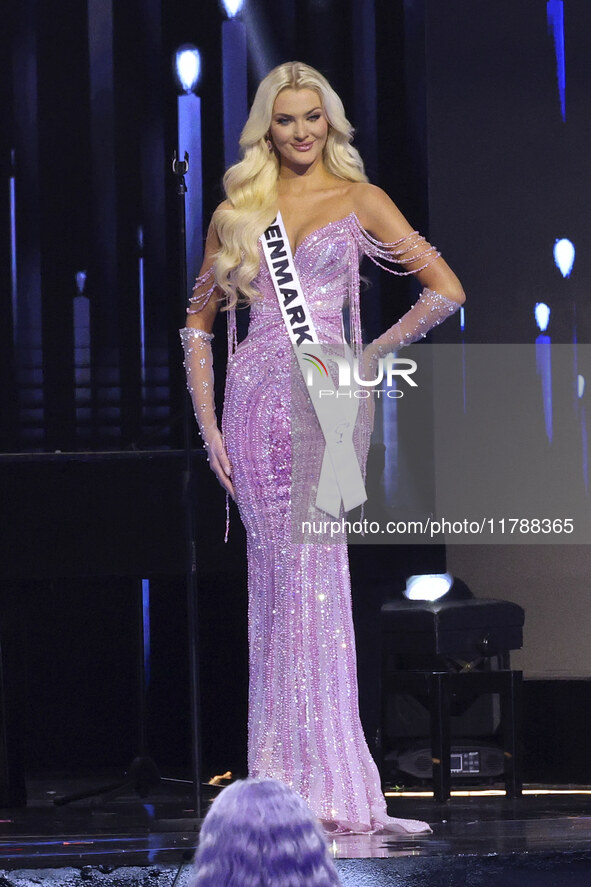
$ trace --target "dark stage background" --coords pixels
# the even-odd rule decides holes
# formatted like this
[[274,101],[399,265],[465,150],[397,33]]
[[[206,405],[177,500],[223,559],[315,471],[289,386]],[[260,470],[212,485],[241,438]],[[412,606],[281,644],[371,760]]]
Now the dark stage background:
[[[174,50],[189,41],[201,51],[202,194],[204,223],[220,199],[223,169],[222,8],[216,1],[142,0],[23,0],[6,4],[0,36],[0,173],[3,185],[0,223],[0,445],[2,598],[5,610],[5,650],[14,657],[4,668],[14,688],[26,767],[31,771],[126,765],[136,746],[136,679],[139,581],[151,580],[151,681],[148,698],[150,751],[164,767],[186,768],[189,744],[181,477],[182,416],[185,387],[177,329],[184,323],[176,282],[175,184],[169,167],[177,136],[177,98],[172,72]],[[436,337],[455,342],[534,342],[537,335],[533,305],[542,301],[551,308],[551,340],[589,342],[590,311],[586,295],[590,232],[588,174],[591,15],[586,1],[502,0],[249,0],[242,15],[247,37],[249,98],[262,74],[283,60],[298,58],[321,69],[342,96],[371,180],[385,188],[413,224],[435,243],[461,278],[468,296],[463,330],[455,318]],[[244,535],[234,508],[229,544],[223,545],[224,501],[202,457],[196,470],[204,772],[245,771],[246,668],[246,587]],[[445,567],[445,552],[439,548],[368,546],[351,549],[363,719],[371,746],[378,726],[378,612],[384,597],[399,590],[406,575]],[[373,281],[363,316],[368,336],[378,332],[409,305],[418,291],[415,282],[384,280],[364,268]],[[568,749],[551,778],[589,780],[588,765]],[[577,249],[571,277],[559,273],[552,252],[556,238],[569,238]],[[538,739],[526,748],[526,779],[546,778]],[[216,334],[216,387],[220,414],[225,356],[222,318]],[[561,80],[561,47],[566,47],[566,80]],[[578,681],[577,700],[588,694],[588,683]],[[564,32],[553,26],[563,9]]]

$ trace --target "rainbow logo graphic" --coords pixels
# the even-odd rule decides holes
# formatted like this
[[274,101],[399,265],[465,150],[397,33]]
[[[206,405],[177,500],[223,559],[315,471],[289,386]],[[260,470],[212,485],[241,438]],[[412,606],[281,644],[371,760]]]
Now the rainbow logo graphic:
[[308,352],[303,352],[303,356],[305,360],[318,370],[318,372],[326,377],[330,376],[326,367],[326,366],[319,358]]

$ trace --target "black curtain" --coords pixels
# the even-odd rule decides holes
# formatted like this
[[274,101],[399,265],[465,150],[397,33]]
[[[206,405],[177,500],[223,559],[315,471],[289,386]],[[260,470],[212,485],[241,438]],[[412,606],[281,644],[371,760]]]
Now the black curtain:
[[[2,130],[2,174],[6,184],[13,164],[15,172],[18,315],[15,336],[11,327],[11,236],[7,213],[2,214],[0,262],[2,309],[8,321],[2,328],[3,385],[0,395],[3,451],[174,447],[180,445],[180,416],[184,394],[177,333],[183,319],[175,288],[177,252],[174,197],[170,160],[176,134],[176,96],[172,73],[173,50],[184,42],[195,42],[202,54],[203,209],[206,223],[222,196],[223,152],[221,121],[221,5],[215,0],[189,4],[175,0],[133,0],[129,3],[27,0],[9,5],[2,33],[2,97],[6,123]],[[260,76],[281,60],[300,59],[322,69],[342,97],[372,180],[382,185],[416,224],[425,220],[421,157],[409,147],[403,2],[250,0],[244,10],[249,52],[249,91],[252,97]],[[143,288],[146,373],[142,379],[140,357],[140,284]],[[379,284],[369,301],[366,324],[380,326]],[[75,319],[74,300],[88,299],[89,328],[86,332]],[[387,307],[388,319],[406,297],[403,283]],[[74,348],[90,336],[89,360]],[[412,99],[414,123],[422,111]],[[413,90],[419,76],[416,60],[412,75]]]
[[[203,208],[205,224],[222,196],[223,165],[221,31],[224,14],[218,0],[132,0],[123,4],[110,0],[15,0],[7,6],[0,35],[0,91],[5,123],[0,132],[2,194],[15,187],[16,256],[12,260],[12,231],[8,212],[0,213],[0,310],[7,321],[0,326],[0,448],[3,453],[180,449],[185,385],[177,330],[185,320],[176,289],[176,196],[170,166],[176,139],[176,94],[172,71],[174,50],[183,42],[200,48],[203,161]],[[415,225],[427,231],[422,4],[412,4],[412,21],[402,0],[247,0],[243,14],[248,40],[250,98],[261,76],[277,63],[298,58],[320,69],[341,95],[371,180],[385,188]],[[223,499],[203,460],[199,465],[199,568],[203,583],[202,646],[205,767],[207,772],[228,766],[244,769],[246,672],[244,536],[233,509],[231,545],[223,547]],[[368,734],[373,740],[378,716],[376,640],[381,597],[434,555],[384,546],[351,550],[358,630],[362,710]],[[171,735],[186,745],[186,662],[165,652],[183,630],[182,580],[156,577],[153,602],[159,683],[152,693],[152,734],[156,749],[178,762],[184,757]],[[51,655],[52,629],[66,611],[69,636],[85,627],[85,606],[75,599],[77,581],[86,601],[91,592],[85,579],[68,579],[68,550],[64,550],[64,575],[48,585],[12,582],[6,594],[28,594],[31,643],[38,643],[31,674]],[[96,639],[111,631],[113,601],[122,593],[126,638],[113,644],[110,657],[125,666],[128,681],[133,662],[129,640],[133,627],[134,581],[109,578],[92,581]],[[413,282],[386,283],[368,268],[372,283],[364,314],[367,336],[390,324],[412,298]],[[133,710],[122,717],[128,731],[115,754],[93,752],[102,763],[124,763],[134,749]],[[31,681],[30,747],[40,767],[48,762],[34,738],[45,709]],[[106,694],[96,709],[115,721],[131,687],[108,702],[109,687],[100,687],[101,668],[95,668],[92,691]],[[225,362],[223,317],[216,335],[216,393],[221,402]],[[44,625],[36,618],[36,598],[59,596],[56,619]],[[139,296],[143,295],[145,368],[142,378]],[[63,660],[64,675],[78,660],[77,641],[69,645],[73,661]],[[46,699],[56,700],[61,676],[56,672]],[[56,717],[53,750],[59,747],[60,717]],[[18,312],[13,316],[13,282],[17,282]],[[41,473],[30,488],[44,491]],[[87,716],[86,702],[77,714],[81,723]],[[234,650],[233,657],[220,657],[220,650]]]

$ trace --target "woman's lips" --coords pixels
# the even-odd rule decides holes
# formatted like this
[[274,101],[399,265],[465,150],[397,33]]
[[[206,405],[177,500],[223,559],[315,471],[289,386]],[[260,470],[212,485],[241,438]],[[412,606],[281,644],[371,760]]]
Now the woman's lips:
[[309,150],[312,146],[313,142],[309,143],[303,144],[298,144],[294,145],[294,148],[298,151],[304,152]]

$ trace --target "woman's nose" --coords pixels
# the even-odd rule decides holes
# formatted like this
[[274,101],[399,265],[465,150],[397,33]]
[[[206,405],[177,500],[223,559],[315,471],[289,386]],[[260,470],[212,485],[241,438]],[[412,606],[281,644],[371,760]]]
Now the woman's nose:
[[295,138],[299,140],[304,140],[306,137],[306,126],[305,121],[295,121]]

